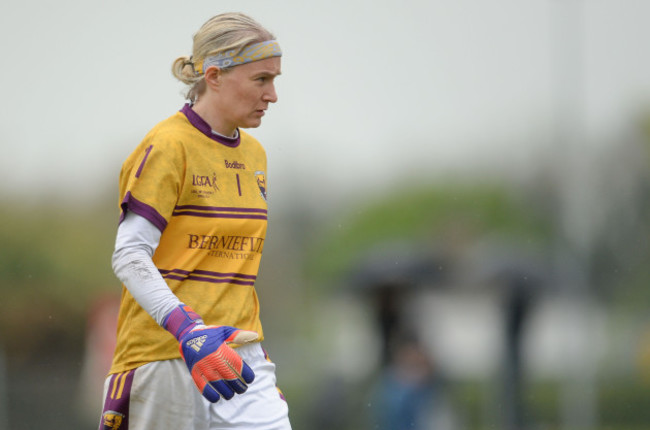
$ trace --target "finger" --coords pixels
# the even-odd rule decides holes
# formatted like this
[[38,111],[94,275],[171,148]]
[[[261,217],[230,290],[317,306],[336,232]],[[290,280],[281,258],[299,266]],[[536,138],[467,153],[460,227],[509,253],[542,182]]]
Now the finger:
[[247,385],[240,379],[239,375],[233,367],[226,361],[216,360],[217,355],[211,355],[196,365],[192,372],[195,382],[204,396],[213,403],[217,401],[220,396],[228,400],[232,398],[235,393],[242,393],[246,391]]
[[259,337],[258,333],[253,331],[243,330],[237,330],[230,335],[226,341],[228,343],[232,343],[241,345],[249,343],[254,341],[258,339]]
[[244,393],[248,389],[248,385],[242,380],[238,378],[234,378],[236,379],[232,379],[224,380],[226,383],[235,393],[240,394]]
[[199,371],[193,371],[192,376],[193,380],[197,387],[200,393],[208,400],[213,403],[217,402],[220,398],[219,393],[208,383],[208,379]]
[[233,356],[237,359],[235,364],[228,361],[225,361],[226,366],[229,367],[227,371],[222,372],[223,378],[226,382],[236,393],[241,394],[245,392],[248,388],[247,382],[244,378],[242,374],[244,371],[252,373],[252,371],[248,365],[238,356]]
[[215,390],[221,395],[224,399],[229,400],[234,396],[235,392],[227,382],[222,379],[221,380],[211,381],[207,385],[211,386]]
[[219,349],[213,356],[218,357],[223,360],[224,367],[219,367],[219,372],[224,379],[233,380],[238,379],[243,383],[248,384],[252,383],[255,377],[254,371],[252,369],[241,357],[236,351],[228,345],[224,344]]
[[207,400],[213,403],[214,403],[218,402],[221,397],[219,393],[211,384],[206,381],[205,385],[203,389],[202,394]]
[[[240,356],[231,348],[227,345],[223,344],[219,349],[196,364],[195,368],[203,378],[213,384],[214,388],[221,392],[220,388],[214,382],[224,380],[226,385],[232,390],[237,393],[241,393],[245,392],[247,388],[246,379],[250,380],[250,375],[252,372],[248,366],[244,364]],[[244,370],[244,365],[246,369],[246,378],[241,375]],[[221,395],[231,395],[227,391]]]
[[245,362],[244,362],[237,352],[229,346],[224,344],[219,349],[212,357],[220,357],[218,371],[220,376],[229,383],[235,392],[242,393],[248,388],[247,384],[252,383],[255,378],[254,370]]
[[255,374],[253,370],[248,365],[246,362],[242,361],[242,369],[240,373],[242,379],[243,379],[246,384],[249,384],[253,382],[255,378]]
[[255,378],[255,374],[251,367],[238,356],[234,356],[224,362],[228,369],[222,369],[220,372],[224,380],[228,381],[229,385],[233,388],[234,391],[241,394],[247,390],[249,384],[253,382]]

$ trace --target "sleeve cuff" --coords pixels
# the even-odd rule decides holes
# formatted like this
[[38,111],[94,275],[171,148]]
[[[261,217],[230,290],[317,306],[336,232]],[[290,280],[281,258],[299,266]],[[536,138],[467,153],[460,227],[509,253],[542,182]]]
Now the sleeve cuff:
[[128,191],[120,205],[121,209],[121,213],[119,223],[123,221],[127,211],[131,211],[141,216],[149,221],[162,232],[163,232],[167,225],[167,220],[155,209],[151,206],[138,200]]

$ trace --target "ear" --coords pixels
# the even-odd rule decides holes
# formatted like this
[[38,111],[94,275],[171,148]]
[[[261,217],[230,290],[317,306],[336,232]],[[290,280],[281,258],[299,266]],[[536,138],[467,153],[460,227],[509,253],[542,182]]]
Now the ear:
[[221,69],[215,66],[211,66],[206,69],[204,74],[204,78],[206,82],[207,86],[216,91],[220,88],[222,80],[222,73]]

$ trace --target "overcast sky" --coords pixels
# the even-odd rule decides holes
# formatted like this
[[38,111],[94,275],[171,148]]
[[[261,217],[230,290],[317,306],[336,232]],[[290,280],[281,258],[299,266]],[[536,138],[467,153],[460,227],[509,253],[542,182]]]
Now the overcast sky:
[[325,197],[362,191],[366,186],[416,174],[424,178],[439,172],[491,166],[526,169],[540,151],[553,148],[553,124],[559,116],[576,118],[576,128],[589,139],[616,133],[638,115],[650,100],[649,2],[645,0],[409,0],[251,1],[84,0],[5,2],[0,7],[0,42],[3,57],[0,84],[3,100],[0,117],[0,195],[33,199],[48,196],[86,203],[114,188],[122,161],[151,127],[183,106],[182,85],[169,74],[172,60],[191,53],[192,34],[211,16],[226,11],[244,11],[275,33],[283,49],[283,74],[278,82],[279,102],[266,114],[262,127],[251,131],[266,147],[269,158],[269,185],[286,191],[312,187]]

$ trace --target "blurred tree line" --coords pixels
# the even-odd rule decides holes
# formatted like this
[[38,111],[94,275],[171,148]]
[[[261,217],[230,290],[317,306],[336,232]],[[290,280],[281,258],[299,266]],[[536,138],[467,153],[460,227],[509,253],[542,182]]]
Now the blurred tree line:
[[[100,397],[93,403],[90,399],[83,399],[82,371],[87,359],[85,351],[89,325],[88,321],[102,297],[119,297],[120,289],[119,282],[112,273],[110,263],[118,217],[117,206],[108,204],[81,205],[72,207],[46,199],[47,203],[20,202],[13,199],[3,201],[0,213],[0,289],[3,310],[0,314],[0,428],[24,429],[37,428],[55,423],[68,428],[87,428],[81,401],[87,400],[99,410]],[[109,203],[113,199],[102,200]]]
[[[110,262],[118,214],[116,207],[76,207],[72,209],[55,204],[32,206],[19,206],[12,202],[4,202],[0,214],[0,273],[4,312],[0,313],[0,331],[4,346],[11,345],[11,356],[39,356],[44,344],[53,349],[65,349],[71,344],[78,344],[77,340],[85,329],[85,322],[90,303],[103,292],[118,292],[119,283],[111,271]],[[30,336],[24,337],[24,331],[16,331],[18,322],[29,322]]]
[[[539,426],[579,428],[586,422],[592,428],[644,429],[650,420],[646,402],[650,389],[650,319],[647,315],[650,301],[650,245],[650,120],[626,135],[617,136],[593,151],[585,150],[569,159],[562,159],[563,154],[555,154],[540,162],[538,169],[522,182],[504,180],[498,176],[471,181],[467,178],[415,188],[410,184],[403,183],[362,204],[348,205],[309,246],[305,266],[306,277],[322,290],[322,297],[347,289],[359,291],[360,284],[375,282],[380,288],[396,280],[417,282],[417,274],[400,272],[387,266],[407,265],[416,252],[443,258],[446,266],[460,265],[488,237],[511,243],[514,261],[530,250],[547,259],[552,294],[572,300],[592,302],[605,311],[607,351],[594,369],[584,375],[590,381],[576,381],[577,388],[566,388],[560,380],[530,380],[526,389],[517,393],[518,401],[526,404],[528,420],[525,426],[504,426],[518,429]],[[466,419],[465,428],[485,428],[485,385],[479,382],[456,381],[452,389]],[[351,386],[353,406],[339,412],[349,419],[336,422],[337,428],[360,428],[358,412],[364,408],[362,388]],[[588,404],[568,398],[574,394],[584,394]],[[494,247],[482,256],[488,258],[500,251]],[[399,252],[385,253],[391,246]],[[442,261],[431,258],[430,266]],[[581,406],[594,411],[580,411]]]

